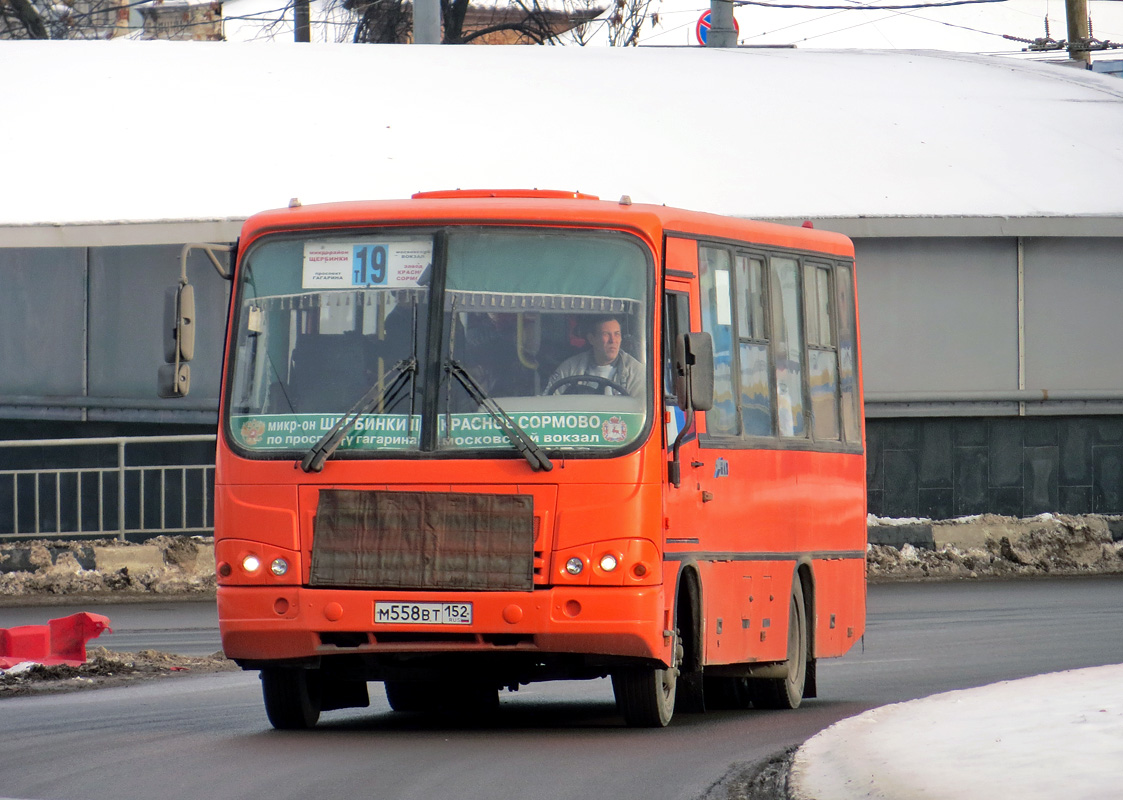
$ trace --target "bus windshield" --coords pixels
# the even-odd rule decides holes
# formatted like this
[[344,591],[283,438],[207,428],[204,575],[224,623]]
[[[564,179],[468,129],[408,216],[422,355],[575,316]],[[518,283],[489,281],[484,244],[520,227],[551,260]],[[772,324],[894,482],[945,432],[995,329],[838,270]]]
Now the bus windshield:
[[453,227],[426,231],[361,231],[303,236],[281,235],[259,241],[243,259],[236,291],[236,332],[231,353],[227,421],[231,441],[245,454],[287,458],[318,446],[350,411],[345,435],[329,449],[338,457],[378,457],[424,452],[508,454],[516,458],[527,440],[545,450],[604,455],[634,445],[647,427],[651,404],[651,256],[638,240],[626,234],[572,230]]

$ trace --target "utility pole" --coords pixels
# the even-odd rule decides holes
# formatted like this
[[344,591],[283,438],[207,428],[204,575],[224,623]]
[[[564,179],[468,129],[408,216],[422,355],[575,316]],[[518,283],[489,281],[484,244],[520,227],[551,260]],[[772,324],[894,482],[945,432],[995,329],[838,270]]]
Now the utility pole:
[[1081,61],[1086,64],[1090,64],[1090,53],[1088,47],[1090,36],[1088,16],[1087,0],[1066,0],[1066,9],[1069,58],[1075,61]]
[[441,28],[440,5],[439,0],[413,0],[413,44],[441,44]]
[[294,42],[310,43],[310,0],[294,0],[294,27],[295,33]]
[[737,44],[737,32],[734,25],[733,4],[732,0],[711,0],[710,7],[710,19],[711,25],[706,37],[706,47],[714,47],[735,48]]

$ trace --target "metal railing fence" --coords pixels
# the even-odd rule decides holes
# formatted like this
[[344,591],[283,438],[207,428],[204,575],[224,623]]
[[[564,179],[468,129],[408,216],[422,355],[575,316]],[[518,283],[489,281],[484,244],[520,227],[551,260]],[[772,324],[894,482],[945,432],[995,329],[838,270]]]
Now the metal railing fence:
[[[213,457],[201,464],[196,444],[216,441],[214,434],[0,441],[0,450],[6,463],[21,460],[40,463],[13,469],[0,469],[0,541],[50,537],[141,538],[162,534],[213,534]],[[142,463],[146,461],[190,461],[194,463]],[[185,458],[168,458],[170,452]]]

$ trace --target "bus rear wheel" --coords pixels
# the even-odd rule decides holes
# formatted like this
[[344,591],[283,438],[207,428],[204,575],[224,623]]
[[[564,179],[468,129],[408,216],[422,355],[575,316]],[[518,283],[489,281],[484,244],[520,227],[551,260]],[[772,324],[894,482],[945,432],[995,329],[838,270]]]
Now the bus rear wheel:
[[620,670],[612,673],[612,683],[618,709],[629,727],[664,727],[669,723],[674,711],[678,675],[683,653],[683,648],[676,631],[674,649],[674,664],[668,668],[640,668]]
[[260,670],[265,708],[269,720],[273,727],[279,730],[302,730],[315,726],[320,716],[321,706],[320,674],[318,670],[289,668],[268,668]]
[[807,678],[809,646],[809,634],[802,587],[798,579],[794,580],[790,604],[787,649],[787,676],[782,678],[750,679],[749,684],[753,705],[759,708],[774,709],[797,709],[802,701]]

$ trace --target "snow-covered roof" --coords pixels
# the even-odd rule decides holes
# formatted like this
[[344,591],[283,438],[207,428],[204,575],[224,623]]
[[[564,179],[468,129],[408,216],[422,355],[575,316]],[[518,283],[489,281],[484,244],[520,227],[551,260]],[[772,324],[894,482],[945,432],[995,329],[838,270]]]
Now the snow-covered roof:
[[0,63],[22,76],[0,88],[7,125],[0,127],[0,145],[7,156],[0,202],[0,228],[98,223],[239,219],[298,197],[304,202],[402,197],[420,190],[451,188],[558,188],[756,218],[1123,218],[1123,81],[1061,66],[945,52],[665,48],[475,47],[68,41],[4,43]]

